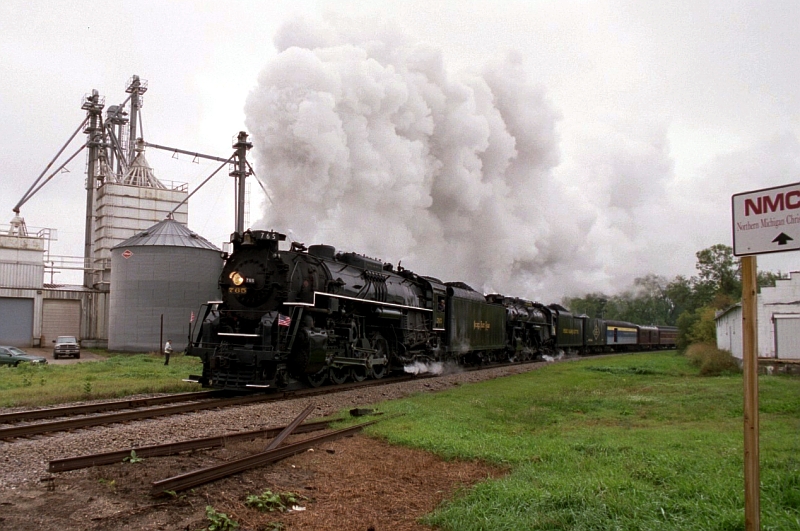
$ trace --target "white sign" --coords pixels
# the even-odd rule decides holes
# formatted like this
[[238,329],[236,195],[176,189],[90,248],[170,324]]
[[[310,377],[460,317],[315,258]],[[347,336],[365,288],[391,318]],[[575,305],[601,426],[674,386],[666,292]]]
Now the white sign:
[[732,195],[733,243],[733,251],[736,256],[760,254],[787,251],[800,249],[800,182],[789,185],[759,190]]

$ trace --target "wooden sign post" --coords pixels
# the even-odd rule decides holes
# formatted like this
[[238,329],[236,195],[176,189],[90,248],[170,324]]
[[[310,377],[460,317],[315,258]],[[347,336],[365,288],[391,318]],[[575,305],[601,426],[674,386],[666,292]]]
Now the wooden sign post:
[[759,442],[758,393],[757,283],[757,265],[756,256],[745,256],[741,258],[743,291],[742,298],[743,354],[744,408],[744,470],[745,492],[745,531],[760,531],[760,487]]

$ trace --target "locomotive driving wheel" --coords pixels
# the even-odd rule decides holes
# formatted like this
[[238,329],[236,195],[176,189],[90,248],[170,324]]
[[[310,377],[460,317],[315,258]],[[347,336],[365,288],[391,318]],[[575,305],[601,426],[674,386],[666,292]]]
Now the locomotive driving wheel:
[[329,370],[326,368],[324,368],[318,372],[314,374],[310,374],[306,376],[306,380],[311,387],[315,388],[319,387],[324,384],[328,376]]
[[330,367],[329,377],[332,383],[339,385],[345,383],[350,375],[351,370],[347,367],[338,368],[334,367]]
[[[380,335],[376,335],[373,340],[374,357],[379,359],[382,358],[388,358],[389,352],[387,341]],[[369,372],[369,376],[375,379],[382,379],[388,372],[388,361],[384,364],[375,364],[370,367]]]
[[350,368],[350,375],[352,379],[356,382],[360,382],[366,379],[368,375],[368,371],[366,367],[360,366],[355,366]]

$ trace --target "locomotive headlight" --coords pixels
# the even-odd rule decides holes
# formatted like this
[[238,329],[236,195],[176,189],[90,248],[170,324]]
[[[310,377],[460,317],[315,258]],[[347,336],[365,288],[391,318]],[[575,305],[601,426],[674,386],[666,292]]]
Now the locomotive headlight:
[[234,271],[229,276],[235,286],[239,286],[244,283],[244,277],[242,277],[239,273]]

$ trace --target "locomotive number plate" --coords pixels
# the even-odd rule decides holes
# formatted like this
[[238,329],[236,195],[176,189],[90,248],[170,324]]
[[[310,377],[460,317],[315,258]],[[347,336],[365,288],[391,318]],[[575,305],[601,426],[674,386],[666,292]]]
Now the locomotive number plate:
[[228,290],[229,293],[238,294],[246,294],[248,289],[249,288],[243,287],[229,287]]

